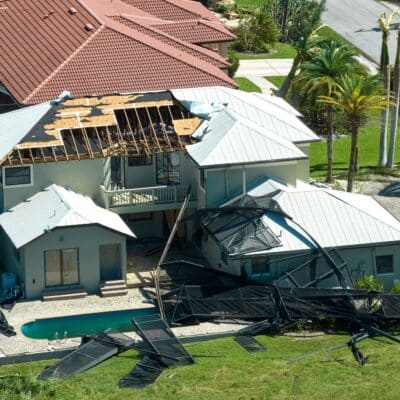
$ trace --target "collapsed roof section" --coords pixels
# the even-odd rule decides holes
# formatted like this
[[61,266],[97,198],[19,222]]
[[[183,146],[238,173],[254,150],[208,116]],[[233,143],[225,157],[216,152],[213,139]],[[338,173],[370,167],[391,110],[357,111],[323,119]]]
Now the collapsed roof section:
[[[343,248],[351,246],[364,246],[380,244],[392,244],[400,242],[400,223],[371,197],[357,194],[351,194],[334,190],[314,187],[303,183],[297,188],[281,184],[273,179],[269,179],[242,197],[221,207],[221,211],[215,210],[207,211],[215,218],[204,217],[202,222],[206,230],[213,234],[220,246],[225,249],[230,257],[244,257],[264,255],[281,255],[287,253],[316,250],[319,244],[322,248]],[[254,231],[258,236],[257,245],[246,251],[246,246],[240,247],[227,246],[226,241],[234,243],[237,237],[245,236],[248,226],[259,227]],[[272,238],[277,237],[280,245],[273,245],[276,241],[260,241],[260,234],[264,229]],[[233,233],[229,221],[231,212],[235,214],[237,231]],[[248,219],[246,224],[240,224],[244,216]],[[237,214],[242,214],[240,219]]]
[[[1,161],[3,165],[18,165],[109,157],[114,155],[127,156],[143,156],[158,152],[183,150],[187,144],[196,142],[191,135],[203,121],[184,109],[172,96],[169,92],[154,92],[145,94],[118,95],[72,99],[62,99],[58,102],[48,103],[19,110],[0,116],[5,122],[10,118],[14,125],[12,126],[13,140],[8,140],[0,146]],[[28,129],[24,120],[20,119],[27,113],[31,116],[32,127]],[[7,130],[0,129],[0,137],[11,133]]]
[[[34,104],[50,100],[63,90],[69,90],[76,96],[102,95],[115,92],[130,92],[210,85],[237,86],[220,68],[227,69],[227,62],[214,52],[184,39],[182,35],[175,36],[156,27],[170,22],[169,17],[179,24],[187,19],[197,24],[199,32],[212,41],[231,41],[235,37],[200,3],[184,0],[130,1],[124,0],[61,0],[55,2],[51,0],[13,0],[5,2],[0,11],[0,36],[12,39],[0,41],[2,60],[0,67],[0,82],[19,104]],[[185,24],[182,26],[183,32],[193,29]],[[181,15],[183,19],[175,20],[174,15]]]

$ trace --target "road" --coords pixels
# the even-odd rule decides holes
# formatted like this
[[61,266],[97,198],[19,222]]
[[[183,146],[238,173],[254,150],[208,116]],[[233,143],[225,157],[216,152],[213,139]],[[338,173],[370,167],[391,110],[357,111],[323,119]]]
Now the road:
[[[381,40],[382,34],[378,27],[377,21],[382,11],[390,15],[391,9],[383,3],[373,0],[327,0],[326,5],[327,9],[324,14],[322,20],[361,50],[373,60],[377,63],[379,63],[381,48]],[[390,42],[391,62],[393,62],[396,49],[396,31],[392,30],[390,37]],[[396,24],[400,22],[399,17],[394,20]]]

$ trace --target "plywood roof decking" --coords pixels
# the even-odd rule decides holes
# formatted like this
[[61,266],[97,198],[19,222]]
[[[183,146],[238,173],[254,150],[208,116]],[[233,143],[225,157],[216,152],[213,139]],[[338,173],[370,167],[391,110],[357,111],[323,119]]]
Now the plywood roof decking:
[[133,94],[83,98],[66,100],[54,106],[13,149],[2,161],[3,165],[16,165],[69,160],[107,157],[112,155],[133,156],[147,155],[156,152],[183,150],[187,144],[196,142],[191,136],[200,124],[202,120],[192,115],[178,104],[169,92]]

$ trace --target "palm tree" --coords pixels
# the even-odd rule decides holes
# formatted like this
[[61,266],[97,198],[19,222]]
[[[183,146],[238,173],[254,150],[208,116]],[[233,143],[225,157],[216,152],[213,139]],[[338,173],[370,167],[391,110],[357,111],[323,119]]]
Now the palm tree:
[[367,117],[368,113],[372,110],[377,109],[381,110],[387,107],[388,102],[387,98],[384,94],[381,79],[377,76],[368,76],[356,74],[343,76],[338,83],[337,89],[333,91],[331,96],[319,96],[317,101],[337,107],[343,111],[347,118],[349,124],[351,135],[351,146],[347,184],[347,191],[351,192],[353,188],[353,183],[357,160],[358,140],[359,129]]
[[[303,85],[303,90],[306,95],[310,95],[317,96],[321,95],[329,97],[338,89],[337,85],[341,77],[356,71],[362,73],[363,69],[355,57],[356,54],[346,45],[343,45],[333,40],[329,40],[324,42],[321,50],[313,55],[310,61],[301,65],[301,72],[298,79],[296,80],[296,84]],[[327,169],[326,182],[332,182],[333,150],[334,124],[334,107],[330,104],[326,104],[327,120],[328,129],[327,130],[327,158],[328,162]]]
[[[383,79],[385,89],[387,93],[387,96],[390,96],[390,81],[391,73],[389,51],[388,44],[392,20],[397,13],[397,11],[393,11],[386,19],[386,13],[382,12],[378,20],[379,26],[382,32],[382,41],[380,63],[380,68]],[[387,152],[387,137],[389,113],[389,106],[381,110],[381,130],[380,135],[379,158],[379,165],[384,166],[387,160],[386,156]]]
[[387,165],[388,168],[392,168],[394,162],[395,148],[398,124],[399,111],[400,101],[400,30],[398,30],[397,45],[396,55],[393,76],[393,84],[395,101],[391,108],[391,127]]

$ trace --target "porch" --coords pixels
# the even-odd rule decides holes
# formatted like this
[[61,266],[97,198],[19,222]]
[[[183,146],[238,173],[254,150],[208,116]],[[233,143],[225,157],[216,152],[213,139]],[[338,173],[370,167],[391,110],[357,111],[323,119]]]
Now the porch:
[[[119,214],[134,211],[140,212],[147,211],[155,211],[179,208],[186,195],[189,187],[185,185],[178,185],[168,186],[156,186],[139,188],[123,189],[107,189],[103,186],[100,187],[103,204],[106,209],[111,209]],[[190,207],[197,207],[197,194],[196,187],[192,186]]]

